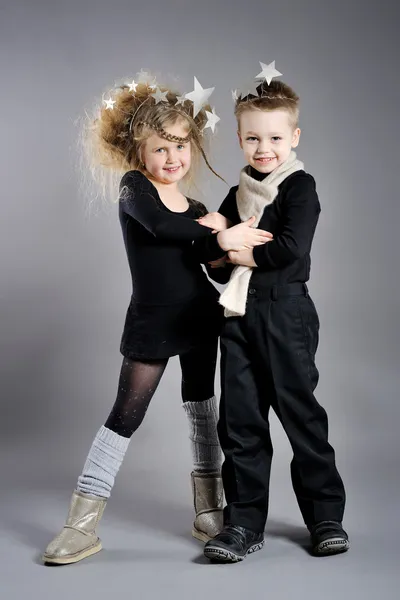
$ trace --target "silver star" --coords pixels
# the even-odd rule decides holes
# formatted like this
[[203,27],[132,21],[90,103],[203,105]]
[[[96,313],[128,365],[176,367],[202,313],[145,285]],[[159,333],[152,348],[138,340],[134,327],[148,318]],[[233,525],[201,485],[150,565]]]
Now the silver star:
[[220,117],[217,116],[215,112],[215,108],[212,108],[212,112],[206,111],[208,110],[205,111],[207,116],[207,122],[203,129],[205,129],[209,126],[214,134],[216,123],[220,121]]
[[151,94],[155,99],[157,104],[160,102],[168,102],[167,98],[166,97],[168,93],[168,90],[164,92],[161,92],[161,91],[158,87],[155,92]]
[[116,101],[109,98],[108,100],[104,100],[104,101],[106,104],[106,109],[114,109],[114,105],[116,102]]
[[132,80],[132,82],[130,83],[128,83],[130,93],[131,92],[136,92],[137,85],[139,85],[134,81],[136,80]]
[[271,63],[267,65],[261,62],[260,63],[262,69],[263,69],[256,77],[256,79],[264,79],[266,80],[268,85],[270,85],[271,80],[275,77],[282,75],[282,73],[281,73],[275,69],[275,61],[272,61]]
[[182,105],[184,104],[185,100],[186,99],[184,94],[180,96],[177,96],[177,100],[175,106]]
[[239,91],[240,97],[243,98],[247,96],[251,96],[258,97],[259,95],[257,89],[257,88],[260,84],[260,82],[258,82],[252,79],[248,82],[242,86],[240,86]]
[[233,101],[236,102],[238,99],[238,93],[237,89],[231,91]]
[[206,103],[210,95],[211,95],[215,88],[204,89],[199,82],[195,76],[194,79],[194,91],[189,93],[184,96],[193,102],[193,119]]

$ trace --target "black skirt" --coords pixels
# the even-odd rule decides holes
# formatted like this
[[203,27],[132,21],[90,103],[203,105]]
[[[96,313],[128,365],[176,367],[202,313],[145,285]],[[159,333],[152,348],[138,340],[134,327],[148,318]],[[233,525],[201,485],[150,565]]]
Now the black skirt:
[[211,284],[207,289],[184,301],[170,305],[153,305],[139,303],[132,297],[127,313],[120,348],[122,355],[128,358],[142,360],[161,359],[183,354],[194,348],[208,343],[220,335],[223,319],[223,307],[218,303],[219,293]]

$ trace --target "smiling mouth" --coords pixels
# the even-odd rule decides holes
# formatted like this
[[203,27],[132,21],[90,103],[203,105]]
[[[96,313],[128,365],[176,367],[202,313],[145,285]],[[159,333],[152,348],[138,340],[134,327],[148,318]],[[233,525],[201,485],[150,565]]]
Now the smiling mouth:
[[261,157],[254,159],[258,162],[260,162],[266,164],[270,162],[276,158],[274,157]]
[[175,166],[177,167],[165,167],[164,170],[165,170],[172,173],[178,171],[181,167],[179,166]]

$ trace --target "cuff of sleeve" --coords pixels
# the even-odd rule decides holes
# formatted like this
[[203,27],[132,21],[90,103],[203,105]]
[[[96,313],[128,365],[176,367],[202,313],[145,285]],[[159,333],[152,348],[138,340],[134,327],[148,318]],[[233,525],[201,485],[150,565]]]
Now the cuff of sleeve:
[[211,239],[210,237],[208,241],[209,247],[208,246],[209,253],[212,257],[211,261],[212,260],[216,260],[223,257],[226,253],[226,251],[221,248],[218,243],[217,236],[217,234],[212,234]]
[[265,252],[264,245],[260,245],[253,248],[253,257],[255,264],[256,262],[257,267],[262,267],[266,261],[265,258]]

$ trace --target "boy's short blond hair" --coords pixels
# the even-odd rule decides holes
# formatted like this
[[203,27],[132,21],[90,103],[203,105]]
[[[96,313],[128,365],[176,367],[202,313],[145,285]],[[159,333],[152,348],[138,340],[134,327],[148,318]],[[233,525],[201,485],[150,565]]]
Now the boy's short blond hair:
[[277,81],[273,80],[269,85],[265,82],[261,83],[257,88],[259,96],[255,97],[250,95],[239,98],[236,102],[234,113],[237,119],[238,126],[240,129],[240,116],[245,112],[249,110],[262,111],[285,110],[288,112],[291,125],[294,131],[298,126],[299,114],[299,97],[290,86],[281,81]]

